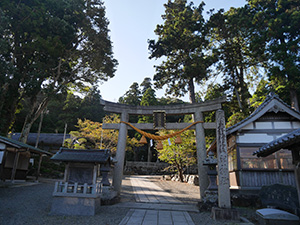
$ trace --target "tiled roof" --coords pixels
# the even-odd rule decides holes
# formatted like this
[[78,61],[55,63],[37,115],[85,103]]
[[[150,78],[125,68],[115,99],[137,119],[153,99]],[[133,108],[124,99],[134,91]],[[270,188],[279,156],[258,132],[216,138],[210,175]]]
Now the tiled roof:
[[98,163],[104,163],[110,161],[111,151],[107,149],[101,150],[94,150],[86,149],[82,150],[61,148],[60,151],[55,154],[51,159],[56,161],[71,162],[79,162]]
[[[270,93],[264,101],[253,113],[243,120],[236,124],[226,129],[226,134],[227,136],[237,131],[248,124],[258,119],[271,109],[276,105],[281,105],[282,109],[287,112],[287,113],[300,120],[300,113],[289,106],[289,105],[279,98],[279,96],[273,93]],[[214,141],[208,149],[208,151],[213,150],[211,151],[215,151],[216,147],[216,140],[214,140]],[[274,100],[278,101],[272,103],[273,99]]]
[[13,140],[13,139],[1,136],[0,137],[0,142],[10,145],[16,148],[21,149],[23,148],[28,149],[32,152],[40,154],[43,154],[52,155],[52,153],[39,149],[27,144],[25,144],[16,140]]
[[300,129],[298,129],[281,137],[263,146],[253,153],[253,155],[257,155],[259,157],[264,157],[269,155],[283,148],[287,148],[287,147],[292,145],[296,143],[300,143]]
[[299,116],[300,116],[299,112],[293,109],[289,105],[279,98],[279,96],[273,93],[270,93],[265,100],[253,113],[243,120],[236,124],[226,129],[226,133],[229,134],[230,134],[236,131],[237,128],[244,124],[248,124],[247,122],[251,121],[255,116],[259,115],[262,111],[271,101],[275,99],[285,106],[287,109],[291,110]]
[[[55,145],[62,146],[63,142],[64,134],[62,133],[40,133],[39,139],[39,143],[43,143],[49,145]],[[37,137],[37,133],[29,133],[27,140],[27,143],[30,144],[35,144],[36,142]],[[20,135],[20,133],[13,133],[12,135],[12,139],[17,140],[19,139]],[[66,139],[71,137],[69,134],[66,134]]]

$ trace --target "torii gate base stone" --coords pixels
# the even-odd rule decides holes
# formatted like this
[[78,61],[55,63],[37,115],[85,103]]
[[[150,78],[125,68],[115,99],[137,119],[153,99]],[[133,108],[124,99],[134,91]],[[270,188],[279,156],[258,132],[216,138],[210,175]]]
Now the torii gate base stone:
[[[196,131],[196,142],[199,180],[200,196],[200,200],[201,202],[208,186],[207,166],[203,166],[203,162],[206,158],[206,150],[204,129],[216,129],[217,141],[218,169],[218,208],[212,208],[213,219],[236,219],[239,217],[237,212],[231,208],[229,182],[228,162],[225,119],[221,104],[225,102],[225,98],[220,98],[215,100],[201,103],[158,106],[133,106],[109,102],[107,101],[101,100],[101,104],[104,105],[104,111],[121,114],[121,121],[129,122],[129,115],[153,115],[153,111],[163,111],[168,115],[173,115],[194,114],[194,121],[203,121],[203,112],[216,111],[216,123],[199,123],[193,126]],[[119,131],[116,158],[117,163],[115,165],[113,176],[113,184],[114,190],[120,194],[123,175],[124,164],[127,133],[127,125],[123,123],[118,124],[103,124],[102,129],[118,129]],[[166,129],[182,129],[190,125],[186,123],[166,123]],[[136,127],[143,130],[153,130],[153,124],[132,124]]]

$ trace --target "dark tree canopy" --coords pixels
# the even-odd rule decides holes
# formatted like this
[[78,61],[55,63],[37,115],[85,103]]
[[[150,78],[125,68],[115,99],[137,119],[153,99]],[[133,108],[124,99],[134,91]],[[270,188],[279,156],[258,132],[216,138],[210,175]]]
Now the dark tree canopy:
[[140,85],[142,88],[141,93],[143,94],[148,90],[146,89],[152,88],[151,78],[147,77],[146,77]]
[[256,39],[256,43],[264,43],[264,49],[267,55],[268,53],[269,63],[269,77],[275,86],[274,89],[279,89],[283,87],[284,89],[289,91],[292,106],[299,110],[298,96],[300,95],[300,69],[299,65],[300,57],[300,20],[299,1],[289,0],[274,1],[268,0],[248,0],[253,15],[253,25],[255,29]]
[[[261,53],[253,52],[251,47],[253,43],[254,34],[253,32],[251,20],[252,20],[251,14],[248,6],[240,8],[232,8],[228,11],[224,13],[222,10],[212,15],[209,22],[210,32],[212,39],[214,48],[218,58],[216,65],[217,71],[222,74],[223,82],[223,88],[227,93],[231,100],[234,104],[231,106],[236,106],[233,112],[242,112],[245,116],[249,116],[249,102],[248,100],[250,96],[249,89],[250,83],[247,83],[246,79],[253,81],[253,77],[257,75],[257,68],[266,62],[265,55]],[[260,46],[263,47],[262,43]]]
[[140,105],[141,97],[142,97],[141,92],[139,88],[139,84],[136,82],[134,82],[129,88],[129,89],[123,96],[119,98],[119,103],[121,103],[131,105]]
[[[84,96],[79,96],[69,91],[68,93],[65,92],[57,94],[52,98],[50,99],[46,109],[44,111],[41,133],[63,133],[66,123],[67,125],[67,131],[71,131],[76,129],[76,125],[79,119],[83,120],[87,119],[96,122],[101,122],[105,114],[103,107],[100,103],[100,99],[101,97],[99,91],[94,89],[90,89]],[[13,126],[13,132],[21,132],[24,124],[24,120],[28,114],[30,107],[26,99],[21,102],[23,107],[20,113],[16,114],[16,120]],[[38,119],[32,124],[31,132],[37,132],[40,119]]]
[[[99,81],[106,80],[114,75],[117,63],[112,54],[112,48],[108,33],[108,22],[105,16],[105,10],[101,0],[34,0],[23,1],[9,0],[1,0],[0,5],[0,16],[1,20],[0,31],[0,64],[6,65],[1,73],[0,86],[0,133],[6,135],[13,122],[15,113],[18,105],[23,98],[27,98],[33,109],[29,112],[25,126],[28,133],[32,124],[48,104],[50,98],[63,90],[70,84],[81,86],[88,84],[94,84]],[[40,100],[36,96],[43,96]]]

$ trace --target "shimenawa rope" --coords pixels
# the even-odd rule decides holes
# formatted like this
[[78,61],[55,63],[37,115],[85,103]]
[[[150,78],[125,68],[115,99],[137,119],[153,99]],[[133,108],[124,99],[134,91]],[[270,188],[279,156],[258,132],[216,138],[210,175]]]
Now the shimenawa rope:
[[123,121],[119,121],[129,126],[146,137],[150,139],[157,140],[164,140],[170,138],[171,138],[180,134],[188,129],[194,125],[200,123],[205,123],[202,121],[197,121],[193,123],[185,128],[179,131],[175,132],[171,134],[163,135],[165,136],[154,135],[143,131],[137,128],[131,124],[127,122]]

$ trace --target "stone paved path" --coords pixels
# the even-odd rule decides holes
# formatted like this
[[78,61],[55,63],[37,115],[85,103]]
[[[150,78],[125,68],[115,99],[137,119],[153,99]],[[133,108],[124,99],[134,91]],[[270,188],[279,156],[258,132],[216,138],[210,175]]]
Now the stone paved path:
[[194,223],[191,218],[189,214],[185,211],[172,211],[154,210],[132,209],[131,209],[126,216],[121,222],[119,225],[172,225],[170,224],[179,225],[194,225]]
[[136,200],[137,202],[154,203],[181,203],[180,201],[176,199],[170,194],[152,182],[145,176],[133,176],[129,178],[131,179],[130,180],[135,193]]
[[133,189],[135,193],[136,203],[124,203],[118,204],[118,207],[127,207],[131,208],[119,225],[162,225],[194,225],[194,223],[189,215],[188,211],[198,212],[196,205],[183,204],[183,203],[175,198],[170,194],[162,189],[152,182],[145,176],[132,176],[130,178]]

